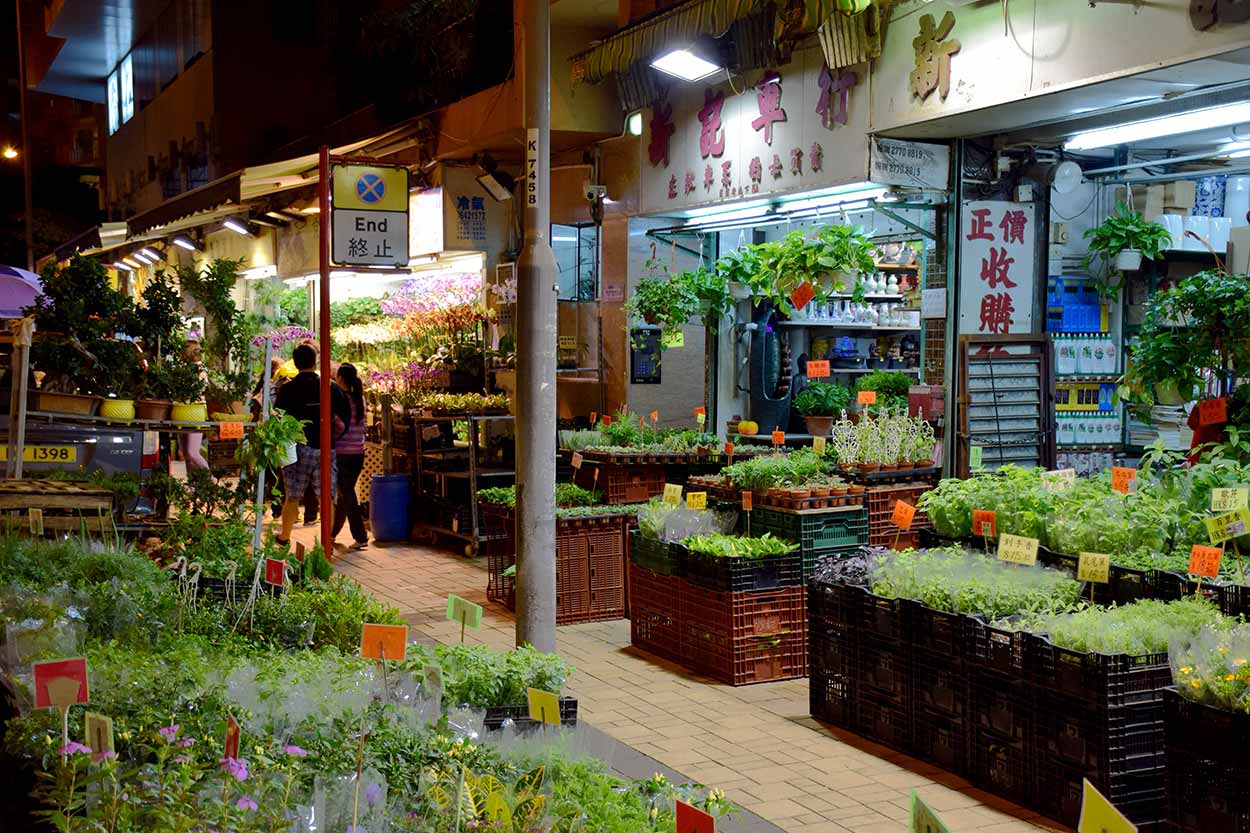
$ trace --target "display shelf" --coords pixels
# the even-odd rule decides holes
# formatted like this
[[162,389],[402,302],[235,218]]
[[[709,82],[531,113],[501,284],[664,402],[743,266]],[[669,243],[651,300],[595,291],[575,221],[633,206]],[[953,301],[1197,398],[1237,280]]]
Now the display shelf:
[[[423,470],[422,476],[438,476],[452,478],[466,478],[470,477],[472,473],[467,470],[444,471],[436,470]],[[512,469],[502,468],[494,468],[490,469],[478,468],[476,471],[476,477],[514,476],[516,472]]]
[[1058,374],[1053,377],[1056,383],[1094,382],[1111,381],[1119,379],[1122,375],[1121,373],[1112,373],[1110,374]]
[[[50,423],[64,424],[101,425],[130,428],[137,430],[175,432],[205,433],[214,432],[224,423],[215,421],[197,422],[179,422],[170,420],[124,419],[105,417],[69,414],[53,412],[27,411],[26,415],[28,422],[34,420],[45,420]],[[239,421],[229,421],[243,425],[245,430],[249,430],[254,423]]]
[[[894,294],[888,293],[867,293],[861,300],[865,302],[888,302],[892,301],[903,302],[910,300],[909,296],[901,293]],[[855,300],[853,295],[848,293],[836,293],[825,296],[826,300]]]
[[831,374],[866,374],[878,372],[898,372],[919,375],[921,371],[920,367],[897,368],[844,368],[830,367]]
[[922,265],[918,264],[913,264],[909,265],[905,264],[875,263],[876,270],[893,271],[920,271]]
[[869,332],[921,332],[921,327],[888,326],[884,327],[872,325],[848,325],[817,321],[777,321],[777,326],[788,328],[803,328]]

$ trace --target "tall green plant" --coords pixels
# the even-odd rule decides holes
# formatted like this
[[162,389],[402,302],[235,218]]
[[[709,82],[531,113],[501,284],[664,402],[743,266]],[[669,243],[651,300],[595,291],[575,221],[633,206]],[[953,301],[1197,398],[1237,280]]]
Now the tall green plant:
[[247,316],[238,309],[232,293],[240,276],[243,260],[215,259],[196,266],[179,268],[178,273],[181,287],[205,309],[206,321],[204,354],[210,378],[208,396],[218,401],[233,402],[246,399],[251,389],[253,375],[249,360],[250,339],[253,334],[247,324]]

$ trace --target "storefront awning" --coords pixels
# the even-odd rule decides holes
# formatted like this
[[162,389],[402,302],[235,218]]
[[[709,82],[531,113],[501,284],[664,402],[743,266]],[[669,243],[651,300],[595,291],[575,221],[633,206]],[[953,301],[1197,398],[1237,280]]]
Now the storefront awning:
[[237,204],[240,200],[240,189],[241,173],[235,173],[170,199],[151,209],[135,216],[127,221],[130,235],[134,236],[159,226],[164,226],[188,216],[213,209],[226,204]]
[[598,83],[609,75],[627,70],[638,60],[661,52],[668,48],[687,45],[702,36],[720,37],[734,23],[765,6],[764,0],[694,0],[619,31],[592,48],[572,57],[574,83]]

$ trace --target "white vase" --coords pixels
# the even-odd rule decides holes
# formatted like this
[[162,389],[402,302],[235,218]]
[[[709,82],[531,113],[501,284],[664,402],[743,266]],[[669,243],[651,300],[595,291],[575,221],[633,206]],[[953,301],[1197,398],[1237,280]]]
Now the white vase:
[[746,300],[752,297],[751,288],[746,284],[730,281],[728,287],[730,296],[737,300]]
[[1120,271],[1138,271],[1141,267],[1143,256],[1141,251],[1136,249],[1126,249],[1121,251],[1116,255],[1114,263],[1115,268]]
[[891,274],[887,283],[887,293],[895,295],[900,294],[899,281],[897,275]]

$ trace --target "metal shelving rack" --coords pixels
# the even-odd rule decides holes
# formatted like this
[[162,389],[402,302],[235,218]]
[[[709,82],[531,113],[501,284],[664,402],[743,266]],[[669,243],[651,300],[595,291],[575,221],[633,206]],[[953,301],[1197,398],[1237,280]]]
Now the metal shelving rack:
[[[467,481],[470,524],[468,530],[461,529],[456,519],[449,528],[433,523],[418,522],[413,527],[433,538],[440,536],[452,537],[465,542],[465,555],[475,556],[483,541],[492,539],[483,533],[477,498],[479,484],[484,481],[489,485],[507,485],[504,478],[515,480],[515,468],[483,468],[479,462],[482,450],[479,444],[480,426],[488,430],[493,425],[512,422],[513,416],[506,414],[482,414],[456,413],[430,416],[414,415],[414,470],[417,487],[422,494],[433,494],[443,500],[449,500],[449,487],[453,481]],[[440,436],[443,432],[439,425],[466,421],[469,425],[469,442],[463,446],[458,445],[442,448],[426,448],[426,429],[433,428]],[[462,457],[466,467],[453,469],[427,468],[426,461],[456,459]],[[427,490],[427,482],[433,484],[433,491]]]

